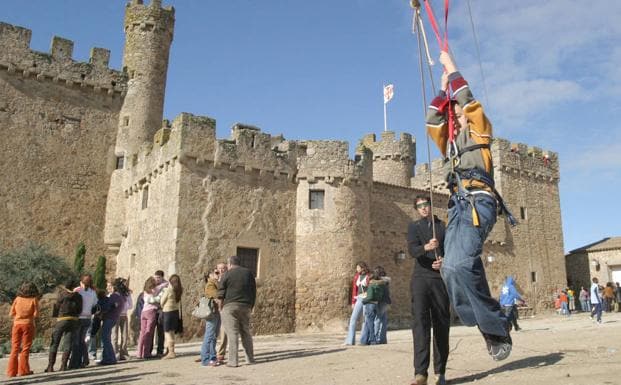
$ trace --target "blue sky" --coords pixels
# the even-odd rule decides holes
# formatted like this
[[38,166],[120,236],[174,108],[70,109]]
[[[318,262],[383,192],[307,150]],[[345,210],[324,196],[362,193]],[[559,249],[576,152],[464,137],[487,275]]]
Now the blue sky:
[[[419,164],[427,160],[416,42],[411,32],[412,12],[406,0],[270,0],[258,1],[236,0],[163,0],[176,8],[176,24],[168,76],[165,117],[171,119],[184,111],[217,119],[219,137],[228,137],[231,124],[240,122],[257,125],[270,134],[283,133],[287,139],[346,139],[352,148],[365,133],[379,133],[383,130],[382,83],[394,83],[395,96],[388,106],[389,130],[411,132],[417,139]],[[618,217],[621,211],[615,198],[621,189],[621,131],[618,121],[621,111],[621,23],[621,2],[596,0],[587,4],[557,0],[471,1],[473,18],[478,37],[484,78],[480,71],[466,1],[453,1],[449,17],[449,41],[459,67],[471,84],[474,94],[484,102],[497,136],[558,152],[561,166],[561,206],[566,251],[606,237],[621,235]],[[111,49],[111,67],[120,69],[124,37],[122,25],[125,0],[59,1],[4,0],[0,20],[33,29],[31,48],[47,52],[53,35],[75,40],[74,59],[86,62],[91,46]],[[438,56],[437,45],[427,27],[434,58]],[[442,1],[431,1],[440,16]],[[435,75],[438,79],[440,70],[436,65]]]

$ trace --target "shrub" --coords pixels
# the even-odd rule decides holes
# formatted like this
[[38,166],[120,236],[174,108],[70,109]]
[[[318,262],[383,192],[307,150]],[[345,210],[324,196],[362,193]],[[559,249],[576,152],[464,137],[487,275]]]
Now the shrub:
[[11,341],[7,340],[5,340],[0,343],[0,358],[4,357],[9,355],[11,350]]
[[51,254],[44,246],[34,244],[30,244],[24,248],[12,250],[0,253],[0,300],[10,302],[14,299],[19,286],[25,281],[33,282],[39,289],[42,294],[53,291],[56,286],[63,283],[69,278],[75,278],[75,274],[62,257]]
[[94,285],[97,289],[101,289],[106,290],[106,280],[105,276],[106,270],[106,258],[102,254],[98,259],[95,272],[93,277],[93,281]]
[[74,261],[74,271],[80,276],[83,272],[85,261],[86,247],[84,243],[80,242],[77,246],[76,249]]
[[33,341],[33,343],[31,349],[31,353],[38,353],[44,351],[45,347],[45,345],[44,341],[42,337],[36,337]]

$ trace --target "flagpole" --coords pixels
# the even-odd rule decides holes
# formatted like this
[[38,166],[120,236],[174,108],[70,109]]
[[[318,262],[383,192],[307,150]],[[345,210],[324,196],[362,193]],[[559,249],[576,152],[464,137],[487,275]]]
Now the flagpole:
[[[387,129],[387,115],[386,100],[385,95],[383,99],[384,121],[384,130],[386,133]],[[386,85],[384,84],[382,89],[384,95]]]

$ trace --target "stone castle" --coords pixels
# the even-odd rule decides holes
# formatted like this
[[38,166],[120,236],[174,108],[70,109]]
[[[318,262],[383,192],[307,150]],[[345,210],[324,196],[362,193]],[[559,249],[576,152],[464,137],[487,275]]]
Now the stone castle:
[[[170,122],[162,118],[170,44],[173,40],[174,8],[163,7],[160,0],[133,0],[126,6],[123,69],[119,71],[108,68],[109,50],[93,47],[88,64],[72,61],[73,42],[54,36],[49,54],[30,50],[30,30],[0,22],[0,126],[3,134],[0,232],[1,249],[16,247],[28,241],[44,242],[55,252],[70,256],[78,241],[85,241],[90,255],[107,254],[109,275],[130,277],[133,290],[139,292],[145,279],[157,269],[181,275],[187,289],[186,314],[202,291],[202,272],[235,253],[257,274],[258,296],[253,325],[256,334],[343,328],[349,316],[349,291],[356,261],[365,260],[370,266],[383,265],[391,277],[392,306],[390,320],[393,328],[410,325],[409,283],[413,264],[406,251],[407,222],[418,219],[412,199],[428,190],[428,172],[433,173],[435,214],[446,219],[447,194],[438,175],[441,161],[416,165],[416,141],[407,133],[384,132],[378,140],[375,135],[365,135],[356,149],[356,158],[350,159],[347,141],[289,141],[244,124],[233,125],[230,139],[215,138],[215,119],[183,113]],[[512,230],[500,218],[485,246],[483,257],[492,291],[496,294],[506,274],[514,274],[531,307],[547,306],[551,289],[566,285],[558,185],[559,171],[557,154],[498,139],[492,145],[498,188],[522,224]]]

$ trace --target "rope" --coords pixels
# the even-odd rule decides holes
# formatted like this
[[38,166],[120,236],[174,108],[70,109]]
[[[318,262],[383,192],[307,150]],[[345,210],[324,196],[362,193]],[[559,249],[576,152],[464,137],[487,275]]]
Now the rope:
[[[426,36],[420,15],[420,7],[415,7],[413,24],[414,24],[417,40],[419,63],[419,70],[421,82],[423,107],[423,116],[425,116],[427,106],[425,77],[423,67],[423,53],[421,39],[423,39],[425,50],[428,56],[428,42],[427,44]],[[430,200],[430,208],[432,236],[435,240],[436,236],[434,209],[433,189],[431,153],[429,134],[426,132],[425,136],[426,140],[428,168],[429,174],[428,172]],[[428,60],[429,75],[434,89],[435,89],[431,67],[433,63],[432,61]],[[436,248],[434,252],[437,261],[439,258]]]
[[467,2],[471,26],[476,49],[477,57],[478,62],[481,75],[486,106],[491,109],[489,102],[486,83],[482,64],[479,43],[473,19],[470,0],[467,1]]

